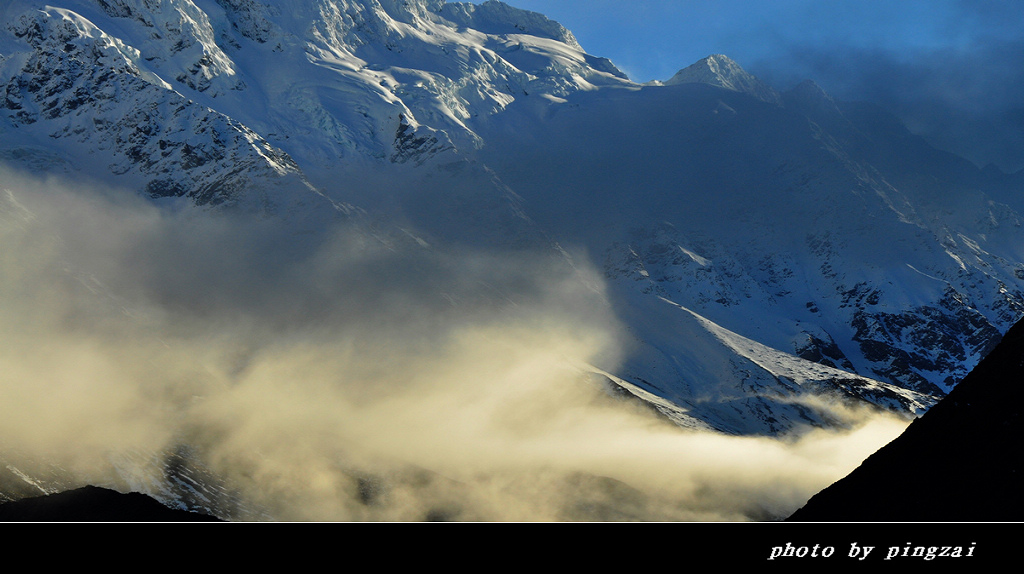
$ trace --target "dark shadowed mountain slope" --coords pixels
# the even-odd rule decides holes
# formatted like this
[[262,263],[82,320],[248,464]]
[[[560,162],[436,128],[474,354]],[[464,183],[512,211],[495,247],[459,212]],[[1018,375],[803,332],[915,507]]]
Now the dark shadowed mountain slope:
[[51,495],[24,499],[0,505],[0,521],[15,522],[171,522],[220,521],[217,517],[168,508],[149,496],[138,493],[123,494],[112,490],[93,486],[86,487]]
[[1020,456],[1024,370],[1024,323],[1017,323],[1006,335],[1000,344],[945,398],[909,427],[901,436],[871,456],[851,474],[816,495],[788,520],[797,521],[1020,521],[1024,515],[1024,492],[1021,488],[1024,464]]

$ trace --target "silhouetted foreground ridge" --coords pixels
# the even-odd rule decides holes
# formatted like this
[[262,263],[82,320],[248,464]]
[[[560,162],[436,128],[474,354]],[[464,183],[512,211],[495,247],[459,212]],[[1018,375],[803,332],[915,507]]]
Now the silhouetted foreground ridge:
[[123,494],[112,490],[91,486],[51,495],[25,499],[0,505],[0,521],[35,522],[157,522],[220,521],[217,517],[168,508],[149,496],[138,493]]
[[798,521],[1020,521],[1024,517],[1023,460],[1020,455],[1022,430],[1022,410],[1024,374],[1024,321],[1011,328],[994,350],[946,397],[919,419],[913,422],[901,436],[875,453],[849,475],[816,495],[787,520]]

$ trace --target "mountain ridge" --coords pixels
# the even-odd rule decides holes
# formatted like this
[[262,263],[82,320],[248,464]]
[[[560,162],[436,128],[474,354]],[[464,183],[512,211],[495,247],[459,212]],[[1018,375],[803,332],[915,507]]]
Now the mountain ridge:
[[663,85],[675,85],[689,83],[708,84],[739,92],[746,93],[764,101],[777,104],[781,103],[781,97],[775,90],[744,70],[732,59],[722,54],[713,54],[679,71],[669,79],[663,82]]

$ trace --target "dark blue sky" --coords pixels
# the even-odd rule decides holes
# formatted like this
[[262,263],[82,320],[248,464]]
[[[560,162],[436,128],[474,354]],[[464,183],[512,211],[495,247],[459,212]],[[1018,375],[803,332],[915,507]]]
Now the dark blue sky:
[[980,164],[993,162],[1007,170],[1024,168],[1024,2],[1015,0],[505,0],[510,5],[544,14],[570,28],[590,54],[607,57],[637,82],[668,78],[679,69],[711,53],[724,53],[780,91],[809,77],[839,99],[873,101],[901,116],[911,129],[929,137],[935,144],[962,154]]

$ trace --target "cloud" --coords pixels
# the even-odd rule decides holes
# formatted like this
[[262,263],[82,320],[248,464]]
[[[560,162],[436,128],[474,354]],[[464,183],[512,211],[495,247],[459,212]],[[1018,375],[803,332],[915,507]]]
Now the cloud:
[[191,463],[209,471],[238,500],[233,518],[293,520],[744,520],[784,516],[899,432],[907,423],[865,411],[837,413],[853,431],[812,431],[784,440],[690,432],[673,426],[640,404],[614,397],[594,368],[615,370],[622,339],[596,271],[544,254],[440,251],[370,235],[356,222],[313,236],[296,234],[282,222],[238,219],[194,209],[161,210],[127,193],[58,181],[21,180],[7,173],[0,198],[0,392],[0,445],[8,462],[19,453],[57,461],[83,482],[135,482],[159,470],[160,453],[189,450]]
[[597,55],[608,57],[639,81],[666,80],[676,71],[712,53],[725,53],[780,91],[811,78],[838,99],[877,103],[903,119],[910,128],[941,148],[960,154],[982,166],[992,162],[1010,172],[1024,167],[1024,72],[1019,55],[1024,47],[1024,25],[1018,3],[996,0],[905,0],[897,4],[875,0],[782,0],[760,3],[737,0],[696,0],[685,3],[657,0],[640,3],[559,1],[526,0],[512,3],[550,14],[573,31],[585,48]]
[[[1018,7],[1005,2],[987,2],[950,2],[901,5],[900,10],[864,3],[845,13],[836,6],[812,20],[792,22],[790,28],[765,31],[755,36],[763,41],[755,56],[741,64],[782,91],[809,77],[839,99],[877,103],[902,119],[912,131],[929,139],[935,146],[961,155],[982,166],[993,163],[1009,172],[1024,168],[1024,73],[1019,56],[1024,46]],[[794,32],[811,29],[819,30],[815,33]]]

